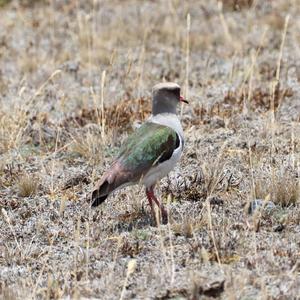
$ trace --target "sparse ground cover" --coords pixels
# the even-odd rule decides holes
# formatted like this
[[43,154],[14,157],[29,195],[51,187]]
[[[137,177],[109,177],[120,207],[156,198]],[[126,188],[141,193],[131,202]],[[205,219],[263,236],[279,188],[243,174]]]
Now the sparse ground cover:
[[[300,156],[300,1],[223,1],[223,5],[214,1],[180,1],[96,0],[92,1],[0,1],[0,297],[4,299],[54,298],[147,299],[300,299],[300,206],[299,202]],[[139,122],[149,117],[151,86],[163,80],[179,82],[191,104],[182,108],[181,116],[186,138],[186,146],[180,165],[159,185],[159,193],[170,213],[169,225],[153,226],[143,190],[139,187],[131,187],[114,194],[99,209],[91,210],[88,201],[92,186],[109,164],[121,143]]]

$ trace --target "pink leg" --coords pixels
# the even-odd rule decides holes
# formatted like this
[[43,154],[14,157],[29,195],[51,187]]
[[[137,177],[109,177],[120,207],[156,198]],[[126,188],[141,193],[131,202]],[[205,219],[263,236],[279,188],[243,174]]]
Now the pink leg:
[[146,188],[146,193],[147,197],[151,210],[153,216],[155,217],[155,213],[152,200],[152,196],[151,192],[147,189]]
[[146,192],[146,193],[149,203],[150,204],[152,213],[155,218],[155,213],[154,211],[152,199],[154,201],[161,211],[162,217],[162,223],[165,224],[168,222],[168,216],[167,212],[163,206],[158,200],[154,194],[154,186],[152,186],[148,189],[147,187]]

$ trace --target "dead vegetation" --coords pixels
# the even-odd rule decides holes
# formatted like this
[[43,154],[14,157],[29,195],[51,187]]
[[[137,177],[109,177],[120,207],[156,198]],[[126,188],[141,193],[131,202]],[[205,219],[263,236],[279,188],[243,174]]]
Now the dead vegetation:
[[287,172],[275,172],[275,174],[270,174],[270,177],[265,179],[257,180],[255,186],[255,193],[256,197],[260,199],[264,199],[268,196],[276,204],[285,207],[297,205],[300,200],[300,194],[299,179],[293,176]]
[[38,188],[38,184],[37,179],[36,180],[33,176],[25,175],[20,178],[18,184],[18,195],[21,197],[27,197],[34,196],[36,193]]
[[[258,112],[265,112],[270,110],[277,111],[278,107],[286,97],[293,97],[293,91],[289,88],[281,89],[279,84],[277,84],[274,89],[274,91],[271,87],[261,88],[256,88],[249,91],[249,89],[243,89],[240,91],[228,92],[224,99],[224,103],[229,105],[239,110],[234,112],[235,113],[241,113],[246,106],[253,111]],[[234,114],[231,110],[231,115]]]
[[91,123],[98,124],[100,128],[102,124],[102,119],[104,122],[104,126],[109,130],[113,129],[117,130],[117,134],[122,134],[122,133],[130,131],[134,122],[138,120],[142,122],[148,117],[149,117],[151,112],[150,104],[150,99],[146,99],[142,98],[138,99],[131,99],[131,98],[122,100],[115,104],[105,107],[102,112],[99,108],[86,110],[85,107],[73,116],[63,121],[62,126],[69,127],[83,127]]
[[[300,293],[299,268],[299,241],[300,211],[299,196],[300,122],[299,53],[299,22],[300,8],[297,1],[255,1],[241,0],[213,2],[191,0],[151,1],[126,0],[100,1],[0,1],[0,105],[0,299],[51,299],[74,298],[129,299],[297,299]],[[151,112],[151,87],[159,81],[177,81],[191,105],[179,108],[186,138],[184,154],[180,163],[158,186],[159,195],[169,211],[170,219],[167,225],[154,226],[142,187],[132,187],[116,192],[99,209],[91,210],[88,201],[93,185],[112,160],[122,142]]]

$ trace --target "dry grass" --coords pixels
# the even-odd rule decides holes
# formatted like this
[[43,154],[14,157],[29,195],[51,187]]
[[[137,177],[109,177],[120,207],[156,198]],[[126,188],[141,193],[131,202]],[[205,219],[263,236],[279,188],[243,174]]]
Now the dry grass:
[[286,173],[276,174],[274,176],[264,180],[260,180],[256,181],[255,188],[255,194],[257,198],[261,199],[265,199],[269,195],[270,199],[276,204],[280,205],[284,207],[287,207],[291,205],[295,205],[299,203],[300,199],[299,180],[295,176],[291,176],[287,171]]
[[13,114],[11,112],[3,113],[0,116],[0,153],[6,153],[12,149],[20,148],[24,141],[23,133],[26,127],[26,120],[27,122],[26,112],[16,109],[12,108]]
[[33,176],[25,175],[20,178],[18,182],[18,195],[21,197],[28,197],[33,196],[37,193],[38,187],[38,181]]
[[101,163],[102,160],[103,162],[104,151],[103,140],[102,142],[101,137],[98,132],[98,134],[90,133],[92,132],[88,131],[83,134],[78,134],[77,136],[73,137],[72,136],[73,141],[69,147],[70,148],[70,152],[72,152],[79,155],[84,158],[90,163]]
[[205,220],[190,218],[186,217],[188,218],[184,219],[181,223],[176,223],[172,224],[172,230],[175,235],[183,236],[187,238],[191,238],[194,236],[192,232],[197,231],[201,229],[201,227],[205,227],[203,226],[203,222],[205,225]]
[[[297,1],[251,1],[243,0],[212,2],[191,0],[149,1],[127,0],[97,1],[0,1],[0,71],[0,299],[51,299],[74,298],[129,299],[212,299],[297,299],[300,293],[298,236],[300,223],[299,186],[300,147],[299,29],[300,8]],[[116,192],[99,209],[91,210],[88,204],[93,185],[111,162],[121,143],[151,112],[151,88],[157,81],[178,81],[191,104],[180,108],[186,138],[184,154],[179,165],[157,188],[157,192],[169,211],[170,224],[154,226],[143,190],[137,187]],[[258,198],[275,202],[275,210],[258,210],[252,215],[245,213],[244,204]]]

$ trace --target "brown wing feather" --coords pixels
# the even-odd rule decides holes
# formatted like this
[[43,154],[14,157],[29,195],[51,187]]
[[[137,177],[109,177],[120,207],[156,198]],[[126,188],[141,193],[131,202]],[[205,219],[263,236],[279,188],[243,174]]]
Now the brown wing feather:
[[94,190],[92,193],[92,206],[94,207],[100,205],[106,199],[109,194],[120,186],[131,180],[132,175],[122,167],[121,163],[119,161],[115,161],[111,168],[105,172],[101,179],[99,180],[95,186]]

